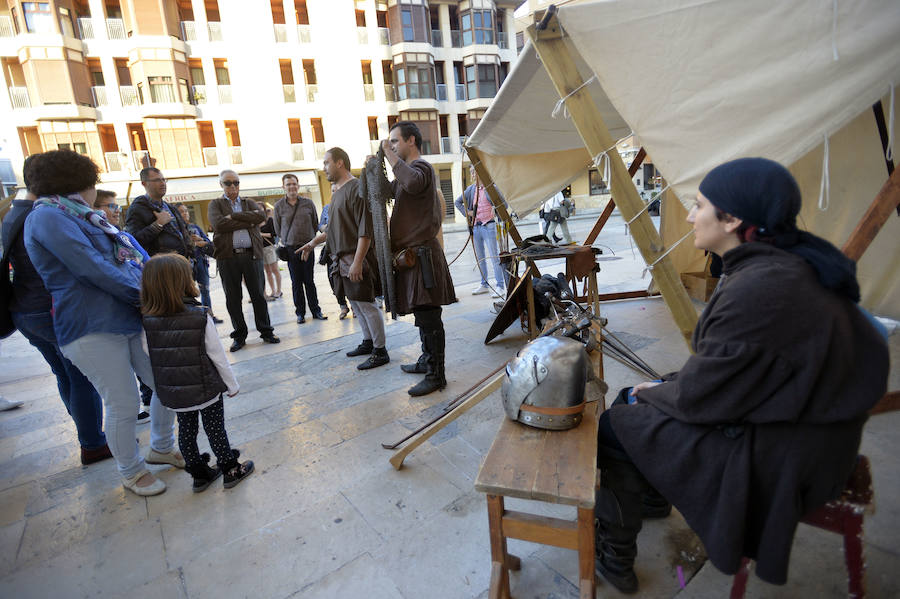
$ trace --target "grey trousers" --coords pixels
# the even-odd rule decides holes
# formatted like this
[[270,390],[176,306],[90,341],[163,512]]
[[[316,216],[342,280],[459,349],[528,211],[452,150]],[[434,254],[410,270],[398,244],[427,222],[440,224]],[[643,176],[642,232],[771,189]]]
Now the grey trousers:
[[383,317],[381,311],[374,302],[362,302],[354,300],[348,300],[354,313],[357,317],[362,328],[364,339],[372,339],[374,347],[379,348],[385,347],[385,334]]

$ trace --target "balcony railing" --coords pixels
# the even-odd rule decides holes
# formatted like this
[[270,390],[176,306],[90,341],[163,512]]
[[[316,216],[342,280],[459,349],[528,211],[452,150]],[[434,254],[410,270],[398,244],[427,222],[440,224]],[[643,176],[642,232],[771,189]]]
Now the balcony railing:
[[297,25],[298,36],[300,43],[311,43],[311,29],[309,25],[303,24],[301,25]]
[[181,25],[182,40],[187,42],[190,41],[196,41],[197,39],[196,25],[194,21],[182,21],[180,25]]
[[136,150],[132,152],[132,157],[135,170],[139,171],[144,168],[152,166],[150,160],[150,156],[149,151],[145,150]]
[[452,153],[450,139],[449,137],[440,137],[441,149],[441,154],[448,154]]
[[151,84],[149,87],[151,103],[172,103],[177,102],[174,87],[170,84]]
[[437,47],[443,47],[443,43],[442,34],[441,30],[437,29],[431,29],[431,42],[432,46]]
[[378,29],[379,37],[379,41],[380,45],[390,45],[390,33],[388,28],[380,27]]
[[80,39],[94,39],[95,37],[93,25],[93,19],[89,17],[82,17],[77,19],[77,26]]
[[121,100],[123,106],[138,106],[140,103],[136,88],[133,86],[120,86],[119,88]]
[[455,84],[455,88],[456,98],[457,101],[466,101],[466,91],[465,84]]
[[123,156],[128,156],[120,152],[105,152],[104,156],[107,170],[109,172],[121,171],[125,170],[124,167]]
[[451,30],[451,43],[452,47],[457,48],[462,48],[462,36],[460,30]]
[[438,101],[448,101],[447,92],[447,84],[436,84],[436,97]]
[[295,103],[296,99],[295,86],[292,84],[283,84],[283,95],[285,103]]
[[234,147],[229,147],[230,160],[232,165],[238,165],[242,164],[242,158],[241,147],[236,146]]
[[302,143],[290,143],[291,155],[292,161],[298,162],[304,160],[304,149]]
[[22,86],[20,87],[10,87],[9,90],[10,97],[13,109],[26,109],[31,107],[30,100],[27,87]]
[[191,103],[195,105],[204,104],[207,102],[207,94],[205,85],[195,85],[191,87]]
[[219,162],[218,161],[217,148],[213,147],[205,147],[201,149],[203,156],[205,166],[209,167],[214,166],[218,166]]
[[15,31],[10,16],[4,15],[0,15],[0,37],[14,37]]
[[324,159],[324,156],[326,152],[326,147],[324,142],[315,142],[314,145],[316,158],[320,160]]
[[232,103],[232,93],[230,85],[218,85],[218,92],[219,102],[222,104],[228,104]]
[[357,33],[358,43],[362,45],[368,45],[368,32],[366,27],[357,27]]
[[312,104],[318,100],[318,92],[319,94],[318,86],[314,84],[306,84],[307,102]]
[[104,106],[108,105],[108,101],[107,90],[106,86],[92,86],[91,90],[93,101],[93,106],[97,107]]
[[396,101],[396,96],[395,91],[393,85],[389,84],[384,84],[385,97],[386,101]]
[[460,150],[461,152],[464,147],[467,139],[467,136],[460,136],[459,138]]
[[288,41],[287,34],[287,24],[282,24],[277,23],[273,24],[275,41],[279,43],[284,43]]
[[119,18],[106,18],[106,24],[107,32],[109,39],[119,39],[123,40],[127,38],[126,32],[123,20]]
[[508,37],[506,32],[497,32],[497,43],[500,49],[508,49],[509,47],[508,41]]
[[381,145],[381,141],[377,139],[373,140],[370,140],[370,153],[373,155],[377,154],[378,150],[379,150]]
[[368,83],[364,83],[363,86],[364,93],[364,97],[365,101],[370,102],[374,101],[375,97],[374,96],[374,84]]
[[223,41],[223,37],[222,33],[221,22],[211,21],[207,23],[208,27],[208,35],[210,41]]

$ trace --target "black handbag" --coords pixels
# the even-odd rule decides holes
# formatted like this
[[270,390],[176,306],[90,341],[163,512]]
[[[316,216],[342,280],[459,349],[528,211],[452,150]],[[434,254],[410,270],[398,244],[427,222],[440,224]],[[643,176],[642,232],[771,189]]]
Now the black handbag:
[[9,253],[23,230],[25,218],[30,213],[26,211],[17,216],[10,229],[10,238],[6,241],[0,260],[0,339],[6,338],[16,331],[9,308],[13,293],[13,286],[10,277],[10,258]]
[[275,248],[276,254],[279,260],[285,261],[289,260],[290,251],[288,247],[283,245],[280,245]]

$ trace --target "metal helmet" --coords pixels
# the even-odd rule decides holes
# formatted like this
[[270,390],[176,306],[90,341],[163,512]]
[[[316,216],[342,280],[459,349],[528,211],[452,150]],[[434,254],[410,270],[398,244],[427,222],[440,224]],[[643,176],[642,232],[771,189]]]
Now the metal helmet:
[[506,366],[506,377],[502,383],[502,397],[505,410],[509,418],[537,428],[553,430],[563,430],[573,428],[580,424],[584,408],[585,386],[588,379],[589,365],[588,358],[583,345],[577,341],[562,337],[548,336],[538,338],[527,344]]

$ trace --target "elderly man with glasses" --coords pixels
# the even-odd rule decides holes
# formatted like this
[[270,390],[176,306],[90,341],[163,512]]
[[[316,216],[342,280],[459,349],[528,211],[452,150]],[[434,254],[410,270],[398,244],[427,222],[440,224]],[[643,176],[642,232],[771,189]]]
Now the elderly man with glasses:
[[263,254],[263,243],[259,225],[266,221],[265,210],[253,201],[240,196],[240,178],[234,170],[223,170],[219,176],[219,182],[224,192],[222,196],[211,201],[208,208],[208,220],[214,232],[213,242],[214,254],[226,299],[226,305],[233,326],[231,351],[236,352],[245,346],[248,332],[242,309],[242,279],[247,289],[253,306],[256,328],[265,343],[279,343],[280,339],[275,336],[270,321],[267,304],[264,293]]

